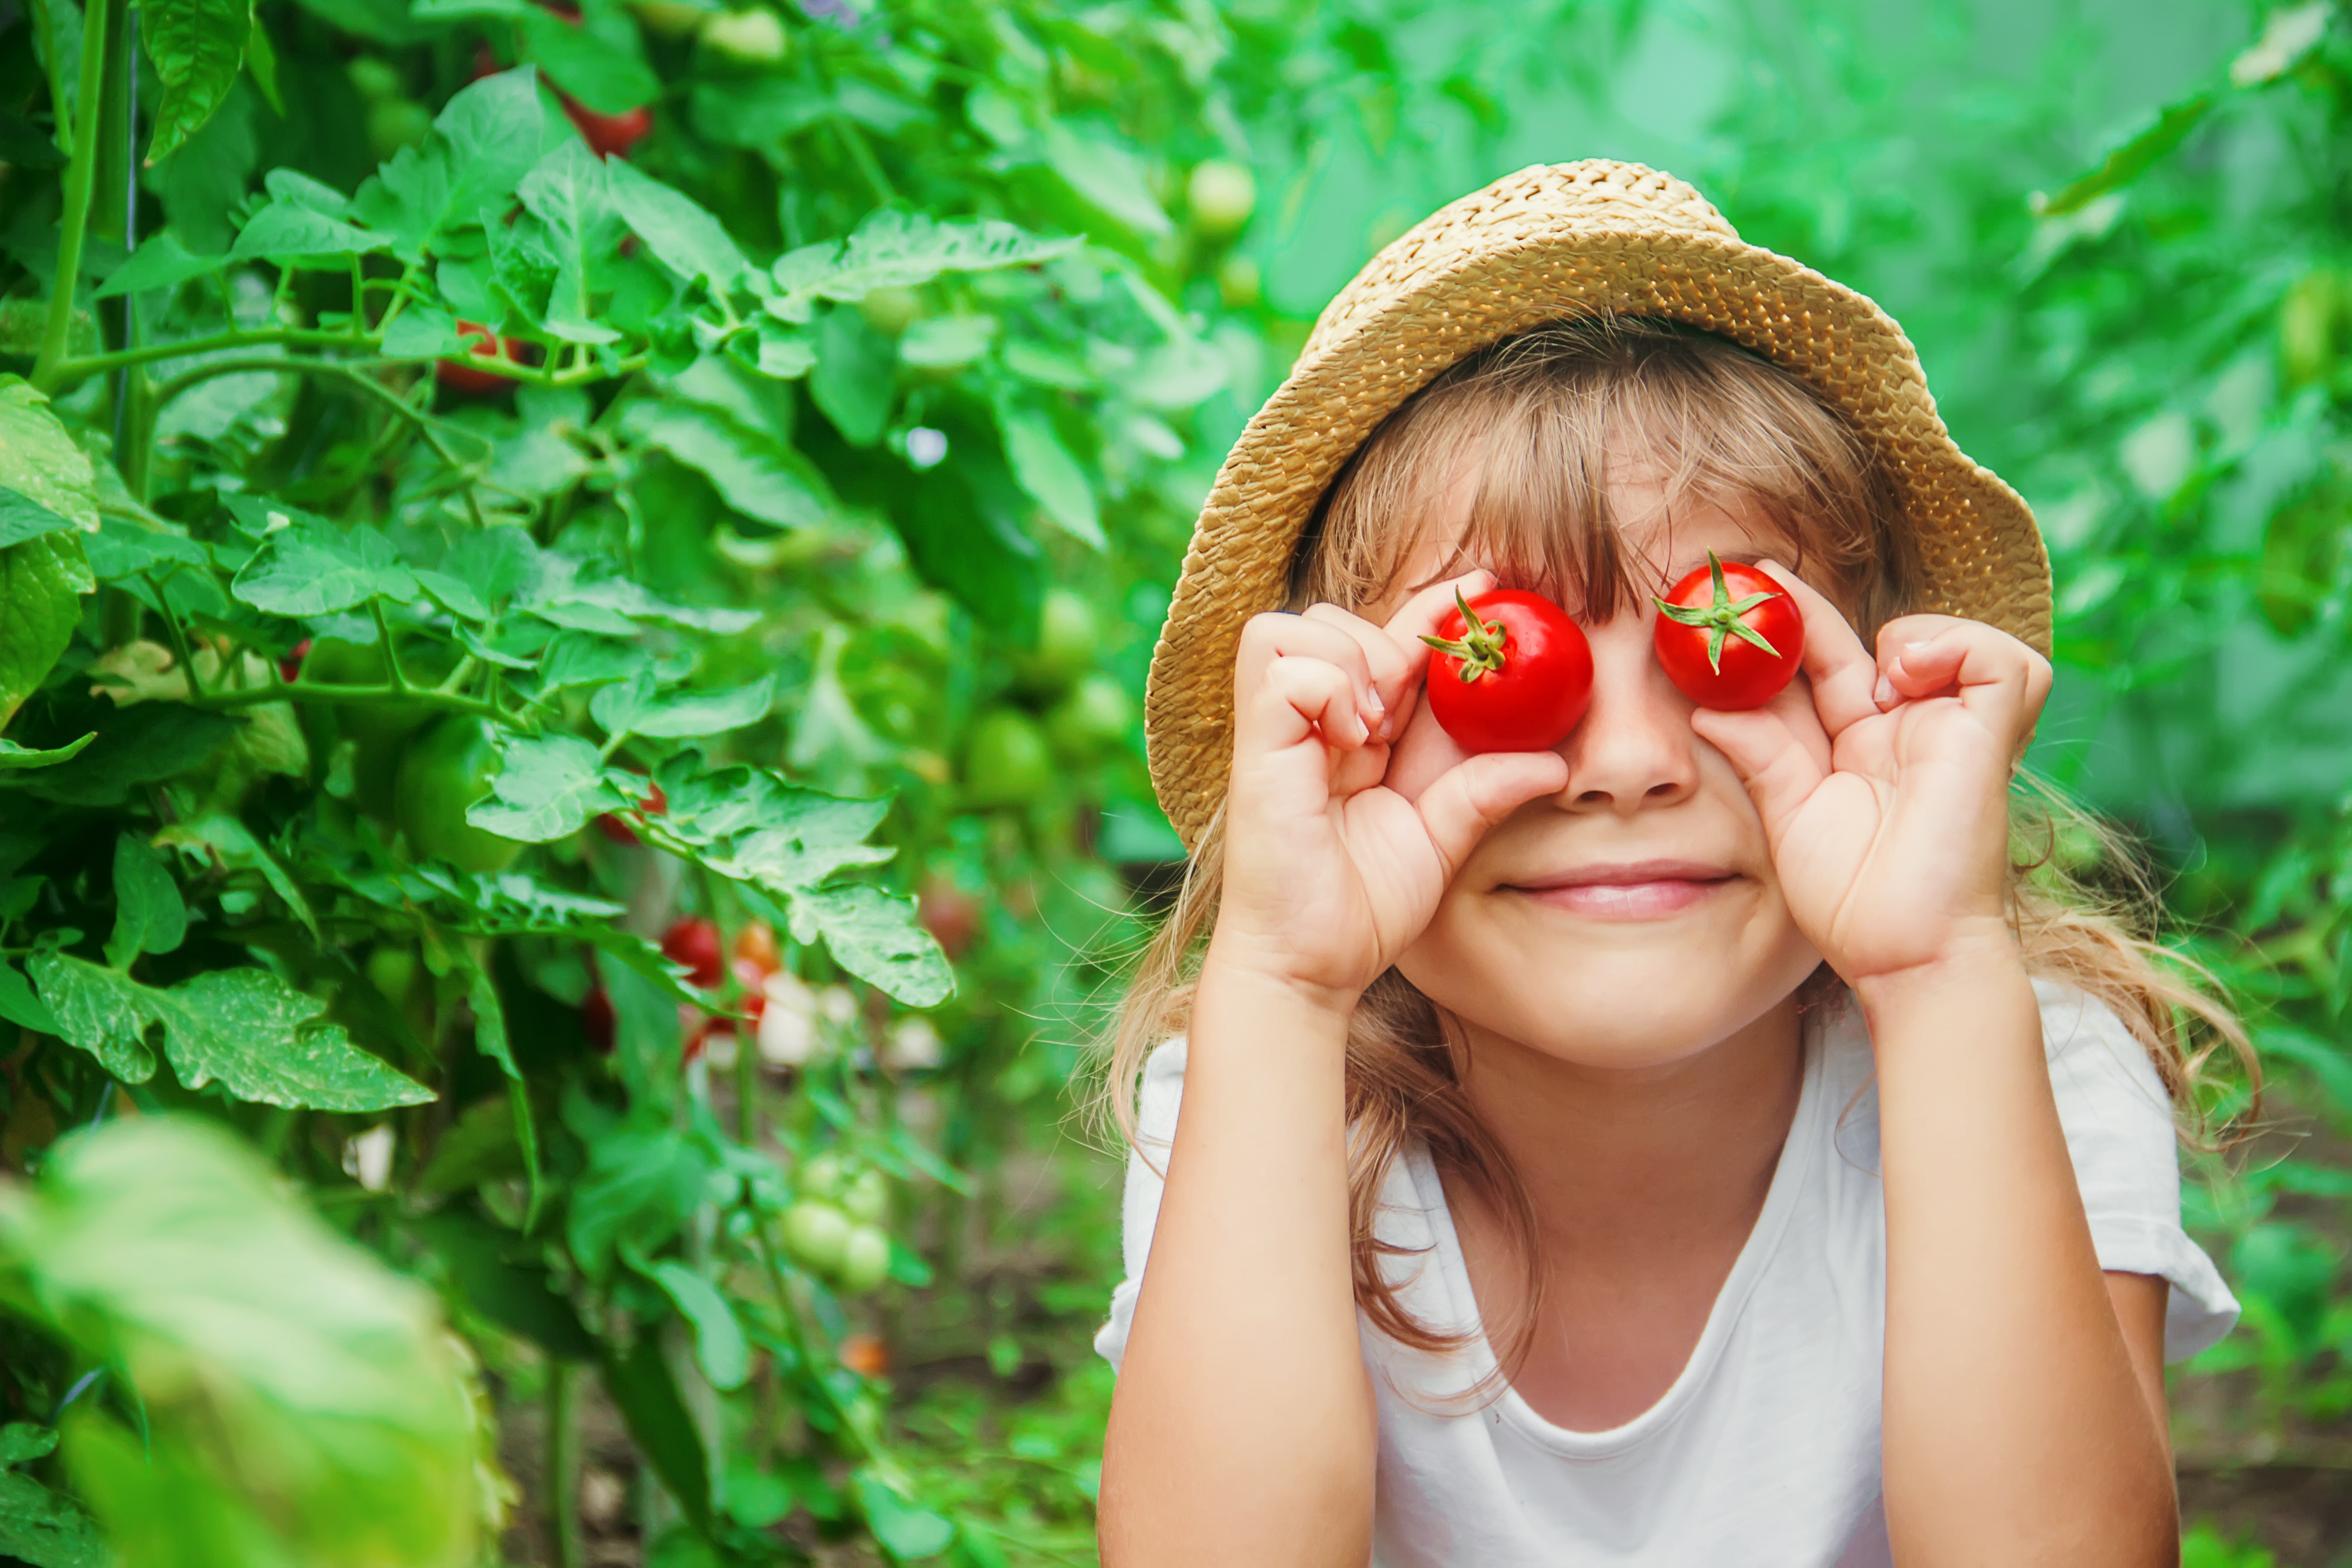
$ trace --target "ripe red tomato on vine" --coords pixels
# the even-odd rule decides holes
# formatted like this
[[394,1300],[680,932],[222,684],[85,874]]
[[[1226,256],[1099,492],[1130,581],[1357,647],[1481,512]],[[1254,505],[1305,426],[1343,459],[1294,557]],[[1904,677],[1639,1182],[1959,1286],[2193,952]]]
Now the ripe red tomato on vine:
[[[515,384],[510,377],[490,371],[478,369],[460,359],[445,358],[435,361],[436,380],[442,385],[464,395],[480,396],[495,395],[511,389]],[[482,323],[459,320],[457,325],[457,335],[467,344],[467,358],[520,363],[519,345],[512,340],[495,335]]]
[[1686,574],[1655,602],[1659,612],[1653,636],[1657,658],[1673,683],[1700,706],[1725,711],[1762,706],[1789,684],[1801,663],[1804,643],[1801,613],[1794,598],[1775,580],[1757,567],[1739,563],[1725,563],[1710,550],[1707,566]]
[[1557,745],[1576,727],[1590,702],[1593,675],[1591,650],[1582,631],[1559,605],[1537,594],[1499,588],[1465,600],[1457,591],[1455,609],[1425,641],[1433,650],[1426,679],[1428,701],[1440,724],[1462,749],[1470,752],[1546,750]]
[[690,915],[673,923],[663,936],[661,949],[666,957],[688,968],[688,979],[698,987],[708,989],[717,986],[726,971],[722,940],[716,925],[706,918]]

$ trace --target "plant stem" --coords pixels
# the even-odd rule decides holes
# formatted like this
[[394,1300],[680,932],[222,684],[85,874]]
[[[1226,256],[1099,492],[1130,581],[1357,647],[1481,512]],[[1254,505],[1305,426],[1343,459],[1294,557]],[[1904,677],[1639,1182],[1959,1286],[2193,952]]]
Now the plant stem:
[[577,1404],[579,1370],[575,1363],[551,1359],[548,1364],[545,1399],[544,1484],[547,1529],[556,1568],[585,1568],[585,1555],[578,1508],[580,1450]]
[[44,327],[43,340],[32,379],[37,389],[47,394],[58,389],[58,371],[65,363],[91,203],[105,62],[102,42],[112,0],[89,0],[84,21],[83,48],[72,154],[66,173],[64,210],[61,216],[56,283]]
[[74,152],[74,138],[57,49],[57,36],[50,0],[31,0],[31,8],[50,99],[54,142],[61,154],[70,160]]
[[348,333],[294,328],[234,328],[209,336],[148,344],[65,361],[55,372],[58,385],[68,388],[92,374],[101,374],[125,366],[241,348],[276,346],[349,349],[353,342]]

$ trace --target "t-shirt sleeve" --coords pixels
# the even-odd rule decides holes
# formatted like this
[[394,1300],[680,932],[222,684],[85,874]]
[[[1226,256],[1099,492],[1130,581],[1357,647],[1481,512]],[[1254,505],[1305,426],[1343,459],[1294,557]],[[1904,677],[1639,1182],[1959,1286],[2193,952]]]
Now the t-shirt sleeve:
[[1122,1246],[1124,1278],[1112,1293],[1109,1319],[1094,1339],[1095,1350],[1117,1369],[1123,1361],[1139,1287],[1164,1187],[1164,1175],[1177,1122],[1186,1062],[1186,1043],[1180,1037],[1159,1047],[1147,1060],[1141,1080],[1136,1142],[1129,1154],[1122,1207]]
[[2173,1108],[2146,1048],[2105,1005],[2074,988],[2050,982],[2036,982],[2053,1093],[2102,1269],[2159,1276],[2169,1281],[2165,1354],[2168,1361],[2184,1361],[2224,1337],[2239,1316],[2239,1305],[2210,1259],[2182,1229],[2177,1134]]

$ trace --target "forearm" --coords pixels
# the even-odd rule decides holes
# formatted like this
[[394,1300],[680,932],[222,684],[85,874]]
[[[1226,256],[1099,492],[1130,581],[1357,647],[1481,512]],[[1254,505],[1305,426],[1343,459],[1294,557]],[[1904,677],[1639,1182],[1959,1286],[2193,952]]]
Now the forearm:
[[1100,1509],[1102,1554],[1111,1568],[1152,1564],[1361,1564],[1369,1553],[1374,1459],[1374,1402],[1360,1351],[1351,1284],[1343,1076],[1346,1009],[1222,961],[1213,949],[1193,1005],[1182,1107],[1137,1310],[1109,1419]]
[[2137,1381],[2095,1251],[2049,1083],[2038,1006],[2020,956],[2005,935],[1963,958],[1859,985],[1877,1058],[1887,1236],[1887,1307],[1883,1436],[1885,1507],[1896,1560],[1905,1568],[1961,1564],[2177,1564],[2177,1516],[2167,1441]]

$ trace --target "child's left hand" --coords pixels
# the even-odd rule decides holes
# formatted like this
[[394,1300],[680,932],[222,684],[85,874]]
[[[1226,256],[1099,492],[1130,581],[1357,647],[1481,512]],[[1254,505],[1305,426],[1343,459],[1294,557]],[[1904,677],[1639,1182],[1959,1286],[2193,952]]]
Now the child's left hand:
[[1806,683],[1794,682],[1767,707],[1741,713],[1698,710],[1692,727],[1732,762],[1759,811],[1785,900],[1796,922],[1848,984],[1937,963],[1987,942],[2011,943],[2005,908],[2011,772],[2030,741],[2053,679],[2050,662],[2014,637],[1979,622],[1931,614],[1898,617],[1881,630],[1875,659],[1833,605],[1791,574],[1769,561],[1761,565],[1796,597],[1804,616]]

